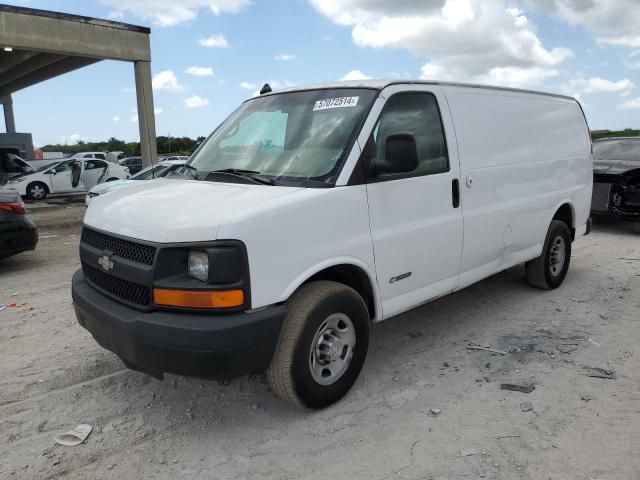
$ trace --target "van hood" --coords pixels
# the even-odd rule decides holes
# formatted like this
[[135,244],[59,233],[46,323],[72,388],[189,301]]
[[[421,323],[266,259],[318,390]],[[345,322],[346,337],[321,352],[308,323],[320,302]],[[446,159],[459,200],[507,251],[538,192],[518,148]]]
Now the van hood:
[[97,197],[91,202],[84,219],[85,225],[108,232],[137,239],[163,243],[207,241],[215,240],[220,226],[225,223],[250,214],[252,209],[263,209],[268,202],[303,189],[295,187],[286,187],[263,185],[241,185],[178,179],[157,179],[116,189],[107,195]]

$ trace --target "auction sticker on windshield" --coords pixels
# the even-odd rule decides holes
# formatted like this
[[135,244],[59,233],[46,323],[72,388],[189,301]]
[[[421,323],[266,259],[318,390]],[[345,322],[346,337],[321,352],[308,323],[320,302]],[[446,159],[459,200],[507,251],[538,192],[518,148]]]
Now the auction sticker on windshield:
[[354,107],[358,104],[359,96],[353,96],[351,97],[344,97],[325,99],[316,101],[314,105],[313,111],[317,111],[330,109],[335,108]]

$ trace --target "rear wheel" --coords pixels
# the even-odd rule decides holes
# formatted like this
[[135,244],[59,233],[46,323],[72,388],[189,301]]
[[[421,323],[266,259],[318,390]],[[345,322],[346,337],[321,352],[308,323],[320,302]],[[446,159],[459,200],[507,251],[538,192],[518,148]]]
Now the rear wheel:
[[354,384],[363,366],[367,352],[369,339],[369,317],[366,305],[360,295],[349,287],[339,283],[327,281],[317,281],[302,286],[289,302],[287,313],[275,353],[267,373],[270,384],[276,394],[284,400],[300,408],[317,409],[326,407],[340,400]]
[[526,263],[525,268],[528,282],[533,286],[543,289],[554,289],[560,286],[563,282],[569,268],[571,253],[571,236],[569,228],[564,222],[555,220],[552,221],[547,234],[542,254],[537,258]]
[[27,186],[26,193],[27,191],[27,197],[32,200],[43,200],[47,197],[48,193],[48,188],[44,183],[40,182],[33,182]]

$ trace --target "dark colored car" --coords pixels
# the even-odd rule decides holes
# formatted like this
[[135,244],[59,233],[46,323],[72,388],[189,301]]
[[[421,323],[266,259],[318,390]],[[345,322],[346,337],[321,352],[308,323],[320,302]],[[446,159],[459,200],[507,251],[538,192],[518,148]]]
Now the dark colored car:
[[634,222],[634,230],[640,234],[640,137],[625,137],[623,138],[611,138],[594,141],[594,185],[591,210],[595,213],[609,213]]
[[128,168],[131,175],[135,174],[142,170],[142,157],[128,157],[117,161],[120,165]]
[[2,151],[0,151],[0,186],[6,183],[11,179],[15,177],[27,174],[34,173],[35,169],[28,163],[16,155]]
[[37,225],[26,216],[26,208],[20,196],[17,192],[8,190],[0,190],[0,259],[5,258],[26,251],[35,250],[38,240]]

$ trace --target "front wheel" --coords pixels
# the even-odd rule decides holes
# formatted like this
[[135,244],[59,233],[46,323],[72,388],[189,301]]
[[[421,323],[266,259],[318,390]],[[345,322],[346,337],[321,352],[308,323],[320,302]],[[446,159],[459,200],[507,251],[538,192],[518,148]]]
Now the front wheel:
[[367,308],[361,296],[347,285],[328,281],[316,281],[302,286],[289,302],[287,313],[276,350],[267,374],[271,387],[280,398],[300,408],[313,409],[324,408],[340,400],[354,384],[363,366],[368,349],[370,321]]
[[560,286],[563,282],[565,278],[569,267],[571,254],[571,233],[565,222],[553,220],[547,234],[542,254],[537,258],[526,263],[525,268],[528,282],[535,287],[543,289],[554,289]]
[[40,200],[44,200],[47,196],[48,192],[46,185],[40,182],[35,182],[27,186],[26,190],[28,198],[36,201]]

